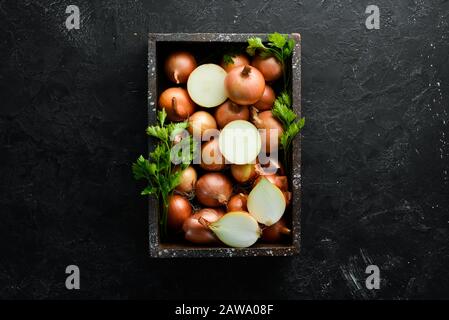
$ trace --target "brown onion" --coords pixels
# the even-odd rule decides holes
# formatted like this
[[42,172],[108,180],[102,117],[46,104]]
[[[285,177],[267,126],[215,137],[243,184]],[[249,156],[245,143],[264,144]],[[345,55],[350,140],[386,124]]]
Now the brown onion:
[[247,200],[248,196],[246,194],[240,193],[239,194],[233,195],[230,199],[227,205],[228,212],[239,211],[248,211],[247,206]]
[[265,85],[265,89],[263,94],[260,100],[255,103],[254,106],[255,107],[260,111],[270,110],[272,107],[276,98],[274,90],[268,85]]
[[239,66],[250,65],[250,62],[248,58],[245,54],[238,54],[230,57],[232,57],[232,62],[228,63],[227,63],[223,60],[222,59],[221,65],[223,69],[225,69],[226,72],[228,72],[234,68]]
[[172,81],[178,84],[186,83],[188,78],[190,74],[197,66],[196,60],[193,55],[187,52],[182,51],[172,53],[166,60],[165,63],[165,72],[168,78]]
[[263,75],[255,68],[248,65],[233,68],[227,75],[225,79],[225,86],[229,99],[238,104],[243,105],[250,105],[259,101],[263,94],[265,86],[265,81]]
[[204,170],[211,171],[218,171],[223,170],[226,166],[225,159],[219,150],[219,146],[218,139],[214,139],[202,144],[201,149],[201,161],[200,165]]
[[288,191],[288,180],[286,176],[280,176],[273,174],[274,175],[269,175],[261,176],[254,181],[253,187],[255,187],[260,181],[263,177],[267,179],[273,184],[277,186],[281,191]]
[[274,81],[280,78],[282,74],[282,66],[280,62],[273,56],[267,57],[269,58],[264,58],[260,56],[256,56],[253,60],[251,64],[253,66],[256,68],[263,74],[265,81],[269,82]]
[[280,220],[276,223],[270,226],[263,229],[262,232],[262,239],[267,242],[273,243],[281,241],[283,236],[288,235],[292,232],[291,231],[286,225],[285,219],[281,218],[283,219]]
[[[268,153],[276,153],[278,150],[279,141],[281,136],[284,131],[282,125],[273,115],[271,111],[265,111],[257,113],[255,108],[253,108],[252,120],[255,126],[259,129],[264,129],[266,134],[261,134],[262,144],[262,148]],[[270,139],[271,135],[275,135],[277,132],[277,139]]]
[[194,114],[195,110],[195,104],[190,98],[186,89],[175,87],[167,89],[160,95],[159,100],[159,107],[165,109],[167,114],[167,118],[171,121],[182,121],[187,119],[190,115]]
[[196,135],[196,136],[200,135],[202,136],[205,131],[211,129],[217,129],[217,124],[213,116],[209,113],[205,111],[196,111],[189,119],[189,124],[188,131],[192,134]]
[[197,181],[196,188],[196,196],[199,202],[204,205],[210,207],[217,207],[226,204],[231,196],[233,190],[231,181],[224,174],[218,173],[206,173]]
[[185,221],[183,225],[183,229],[185,233],[185,239],[194,243],[201,243],[201,244],[218,242],[218,239],[210,229],[202,225],[197,219],[202,218],[212,223],[216,221],[223,216],[224,212],[222,210],[211,208],[205,208],[200,210],[191,216]]
[[256,165],[256,170],[259,175],[274,175],[272,174],[284,175],[284,168],[280,161],[278,157],[273,156],[273,154],[270,154],[270,156],[265,156],[265,157],[261,159],[261,155],[259,155],[258,160],[259,161]]
[[256,164],[245,164],[241,165],[233,164],[231,166],[231,173],[234,179],[239,183],[245,183],[250,182],[256,178],[258,174],[256,170]]
[[220,129],[226,126],[230,122],[236,120],[244,120],[248,121],[250,114],[249,110],[247,106],[240,106],[229,100],[227,100],[216,109],[214,114],[217,124]]
[[[188,167],[182,171],[180,178],[180,182],[178,186],[176,188],[177,191],[184,193],[189,193],[193,191],[197,180],[197,174],[195,170],[192,166]],[[174,169],[177,171],[180,170],[179,166],[178,168]]]
[[185,198],[179,195],[174,194],[169,197],[168,201],[169,205],[168,206],[168,210],[167,223],[170,228],[175,231],[179,231],[182,227],[185,220],[191,216],[192,212],[192,207],[189,201]]

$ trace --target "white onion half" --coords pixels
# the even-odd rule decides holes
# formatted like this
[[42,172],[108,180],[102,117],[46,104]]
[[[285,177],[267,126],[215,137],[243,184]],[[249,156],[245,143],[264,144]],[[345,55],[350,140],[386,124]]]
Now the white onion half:
[[217,106],[223,103],[227,98],[224,82],[227,74],[223,68],[215,64],[203,64],[196,68],[190,75],[187,82],[187,90],[192,100],[197,104],[203,107],[209,108]]
[[244,164],[253,163],[261,149],[261,137],[256,127],[250,122],[243,120],[236,120],[227,124],[220,133],[219,138],[219,147],[220,151],[227,161],[234,164]]
[[280,220],[285,211],[286,205],[285,198],[281,190],[264,177],[260,181],[251,191],[248,196],[247,203],[247,207],[249,212],[258,222],[267,226],[271,226]]
[[251,246],[257,241],[261,234],[261,230],[256,220],[246,212],[242,211],[228,212],[223,217],[209,225],[209,229],[213,231],[220,240],[227,245],[233,247],[242,248]]

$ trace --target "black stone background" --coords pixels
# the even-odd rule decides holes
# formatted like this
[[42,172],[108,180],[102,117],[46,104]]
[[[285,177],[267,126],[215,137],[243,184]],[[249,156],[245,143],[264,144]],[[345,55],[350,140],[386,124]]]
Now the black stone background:
[[[448,110],[449,80],[449,1],[358,1],[170,1],[0,1],[0,211],[0,298],[290,298],[375,298],[380,299],[449,298],[448,206],[449,184]],[[288,258],[153,260],[147,254],[147,207],[131,174],[130,164],[146,147],[146,56],[147,32],[274,32],[298,32],[302,34],[303,110],[307,123],[303,133],[303,182],[302,251],[300,257]],[[381,267],[381,290],[371,292],[364,288],[365,267],[372,263]],[[65,290],[65,266],[75,264],[81,268],[81,291]],[[68,31],[65,27],[65,7],[70,4],[79,5],[81,12],[81,29]],[[381,30],[367,30],[365,8],[370,4],[379,5],[381,13]]]

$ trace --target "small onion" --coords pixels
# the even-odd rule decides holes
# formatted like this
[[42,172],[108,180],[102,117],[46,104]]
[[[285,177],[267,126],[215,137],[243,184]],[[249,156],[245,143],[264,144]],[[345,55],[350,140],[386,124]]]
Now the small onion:
[[260,100],[264,92],[265,82],[263,75],[255,68],[247,65],[233,68],[227,75],[225,79],[225,86],[228,97],[237,104],[244,105],[250,105],[255,103]]
[[262,144],[262,148],[268,153],[278,153],[279,140],[284,130],[281,123],[274,117],[271,111],[265,111],[258,113],[254,111],[255,109],[253,110],[252,120],[256,127],[265,131],[261,133]]
[[202,218],[199,219],[199,222],[206,226],[215,233],[215,234],[222,242],[231,247],[242,248],[251,246],[258,240],[261,234],[261,230],[256,220],[246,212],[242,211],[238,211],[236,212],[230,212],[226,214],[218,220],[212,223]]
[[283,219],[280,220],[276,223],[270,226],[263,229],[262,232],[262,237],[261,237],[265,242],[274,243],[279,242],[281,241],[283,236],[291,234],[291,231],[286,225],[285,219],[281,218]]
[[269,82],[274,81],[278,79],[282,76],[282,66],[280,62],[273,56],[267,57],[269,58],[264,58],[260,56],[256,56],[253,60],[251,64],[256,68],[262,73],[265,80],[265,81]]
[[175,88],[170,88],[163,91],[159,98],[159,107],[165,109],[167,114],[167,118],[171,121],[183,121],[195,112],[195,104],[190,98],[187,91],[183,88],[173,87]]
[[180,231],[185,220],[191,216],[192,212],[192,207],[189,201],[185,198],[179,195],[174,194],[169,197],[168,202],[168,210],[167,223],[170,228],[175,231]]
[[234,179],[239,183],[245,183],[250,182],[256,178],[258,174],[256,170],[256,165],[254,164],[245,164],[241,165],[233,164],[231,166],[231,173]]
[[[192,166],[188,167],[182,171],[180,178],[180,182],[178,186],[176,188],[177,191],[184,193],[189,193],[193,191],[197,180],[197,174],[195,170]],[[174,169],[177,171],[180,170],[179,166],[178,168]]]
[[273,89],[268,85],[265,85],[265,89],[263,94],[260,100],[255,103],[254,106],[256,108],[260,111],[264,111],[269,110],[271,109],[276,99],[275,93]]
[[217,124],[220,129],[224,127],[230,122],[237,120],[244,120],[248,121],[250,116],[249,108],[246,106],[240,106],[229,100],[227,100],[215,110],[215,114],[214,114]]
[[227,205],[228,212],[239,211],[247,211],[247,195],[242,193],[238,193],[240,194],[233,195],[230,199]]
[[224,68],[226,72],[228,72],[234,68],[239,66],[250,65],[250,62],[248,58],[245,54],[239,54],[232,56],[232,62],[228,63],[227,64],[224,60],[224,58],[221,63],[222,68]]
[[284,195],[280,189],[270,182],[263,176],[258,184],[253,188],[248,196],[247,206],[250,213],[258,222],[267,226],[270,226],[277,222],[281,218],[285,211],[286,203]]
[[219,149],[218,139],[214,139],[201,145],[201,161],[200,165],[204,170],[211,171],[218,171],[223,170],[226,166],[225,159],[221,153]]
[[188,131],[193,135],[196,136],[203,135],[206,130],[213,129],[217,129],[217,124],[213,116],[209,113],[205,111],[197,111],[191,116],[190,117],[188,121],[189,123]]
[[212,223],[216,221],[223,216],[224,213],[220,210],[215,209],[211,208],[205,208],[200,210],[191,216],[184,222],[183,226],[183,230],[185,233],[185,239],[191,242],[200,244],[213,243],[218,242],[218,239],[210,229],[202,225],[197,219],[202,218]]
[[178,51],[180,52],[175,52],[169,55],[165,62],[165,72],[168,78],[173,82],[178,84],[186,83],[188,78],[191,73],[197,66],[196,60],[193,55],[187,52],[183,51]]
[[207,173],[198,179],[196,186],[196,196],[199,202],[205,206],[210,207],[217,207],[226,204],[229,200],[232,194],[232,190],[233,190],[231,181],[224,174],[218,173],[212,172],[214,173]]

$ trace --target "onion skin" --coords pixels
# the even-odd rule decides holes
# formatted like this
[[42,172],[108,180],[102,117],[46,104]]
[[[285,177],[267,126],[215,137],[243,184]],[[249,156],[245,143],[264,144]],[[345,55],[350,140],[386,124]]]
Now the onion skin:
[[211,171],[218,171],[223,170],[226,166],[225,158],[224,158],[219,149],[218,139],[214,139],[203,144],[202,143],[201,152],[201,161],[200,165],[204,170]]
[[222,205],[226,205],[230,198],[232,194],[233,189],[232,184],[228,177],[223,174],[214,172],[212,173],[207,173],[201,177],[197,182],[196,187],[196,196],[199,202],[205,206],[210,207],[218,207]]
[[248,195],[242,193],[238,193],[240,194],[233,195],[230,199],[227,205],[228,212],[239,211],[248,211],[247,208],[247,199]]
[[249,107],[245,106],[240,106],[229,100],[227,100],[215,110],[215,114],[214,114],[217,124],[220,129],[226,126],[230,122],[236,120],[244,120],[248,121],[250,117]]
[[225,86],[227,93],[229,99],[238,104],[243,105],[252,105],[261,99],[265,88],[265,81],[263,75],[256,68],[246,65],[248,66],[242,66],[236,67],[229,71],[225,79]]
[[241,165],[233,164],[231,166],[231,173],[234,179],[239,183],[245,183],[253,181],[258,175],[257,171],[256,170],[256,164],[245,164]]
[[[195,169],[191,166],[188,167],[182,171],[180,178],[180,182],[178,186],[176,188],[177,191],[184,193],[189,193],[193,191],[196,183],[197,181],[197,174]],[[179,166],[176,170],[176,171],[180,170]]]
[[291,234],[291,230],[286,226],[285,218],[284,220],[283,218],[274,224],[269,227],[267,227],[262,230],[262,234],[261,239],[266,242],[271,243],[277,243],[281,241],[284,236]]
[[238,54],[234,56],[232,56],[233,63],[225,63],[223,59],[220,66],[227,72],[231,71],[234,68],[239,66],[250,65],[250,61],[248,57],[244,54]]
[[217,124],[214,117],[209,113],[205,111],[196,111],[189,119],[189,124],[188,131],[193,135],[197,137],[199,135],[203,135],[206,130],[213,129],[217,129]]
[[220,210],[211,208],[205,208],[200,210],[194,214],[184,221],[183,228],[184,233],[185,231],[185,239],[191,242],[201,244],[205,244],[216,243],[220,241],[218,239],[213,232],[206,227],[201,224],[198,220],[202,218],[212,223],[216,221],[223,216],[224,213]]
[[252,66],[256,68],[262,73],[265,80],[265,81],[270,82],[274,81],[280,78],[281,77],[283,72],[281,63],[273,56],[267,57],[269,58],[264,58],[260,56],[256,56],[253,60],[251,64]]
[[266,85],[262,96],[261,99],[254,104],[254,107],[261,111],[271,110],[276,99],[275,93],[273,89],[268,85]]
[[186,89],[175,87],[174,88],[170,88],[163,91],[159,98],[159,107],[165,109],[167,114],[167,118],[171,121],[177,122],[186,120],[190,115],[194,114],[195,110],[195,104],[190,98]]
[[169,205],[168,206],[168,210],[167,223],[170,229],[174,231],[181,231],[184,221],[190,217],[192,213],[192,207],[189,201],[185,198],[179,195],[174,194],[169,197],[168,201]]
[[186,83],[189,76],[192,71],[197,67],[197,63],[193,55],[187,52],[183,51],[178,51],[180,52],[175,52],[169,55],[170,56],[166,59],[164,68],[167,76],[171,81],[177,84],[181,84]]
[[[271,111],[265,111],[258,113],[254,110],[256,110],[254,107],[253,112],[253,122],[255,126],[259,129],[264,129],[266,134],[261,134],[262,144],[262,148],[265,148],[266,153],[277,153],[279,145],[280,138],[283,132],[284,132],[282,124],[274,117]],[[277,131],[278,139],[274,141],[271,141],[270,136],[275,134]]]

